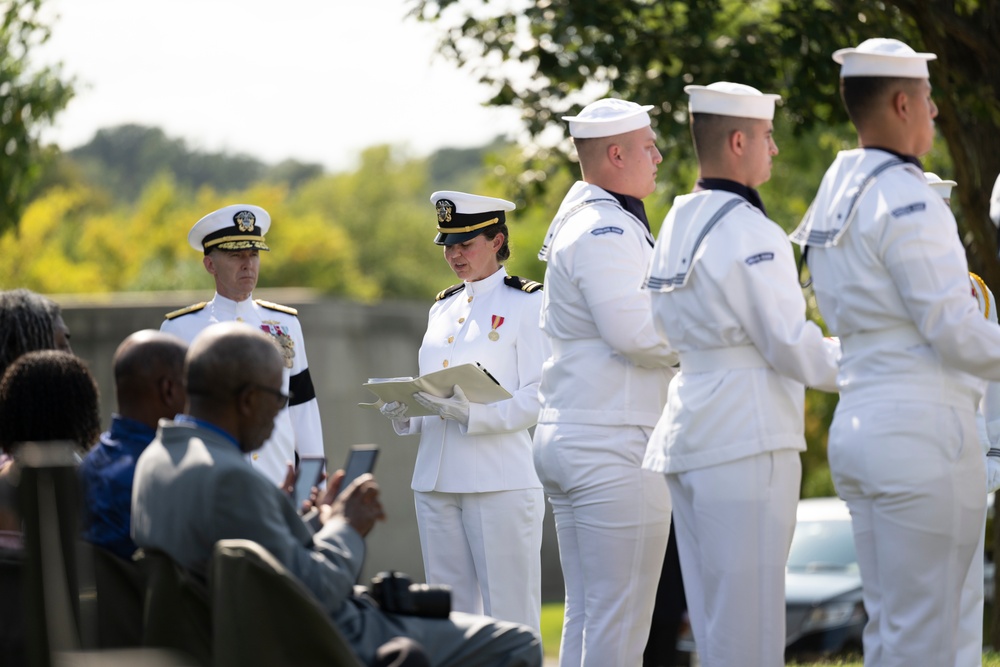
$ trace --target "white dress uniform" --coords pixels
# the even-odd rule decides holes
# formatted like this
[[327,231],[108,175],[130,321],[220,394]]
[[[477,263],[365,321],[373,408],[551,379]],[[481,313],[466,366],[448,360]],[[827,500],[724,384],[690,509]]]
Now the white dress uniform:
[[968,266],[952,212],[927,184],[917,161],[875,148],[842,151],[827,172],[814,201],[792,239],[804,246],[818,304],[831,333],[840,337],[843,349],[838,380],[841,396],[830,432],[828,454],[836,488],[851,510],[869,620],[864,636],[866,665],[954,665],[957,647],[960,592],[976,550],[985,511],[985,472],[976,431],[975,410],[982,378],[1000,382],[1000,328],[984,319],[969,295]]
[[663,476],[640,469],[648,437],[662,409],[676,356],[653,326],[648,294],[640,289],[654,240],[641,221],[623,208],[613,194],[581,180],[571,187],[549,229],[539,258],[547,262],[541,324],[552,343],[552,357],[544,363],[540,389],[542,406],[535,434],[535,466],[553,509],[566,591],[566,604],[560,658],[561,667],[585,665],[627,667],[639,666],[649,633],[654,599],[669,532],[670,500]]
[[[980,539],[961,593],[960,620],[957,657],[955,667],[978,667],[982,665],[983,634],[985,545],[986,536],[984,524]],[[978,433],[987,468],[987,493],[994,493],[1000,486],[1000,449],[994,445],[1000,445],[1000,383],[989,383],[977,414]],[[970,274],[972,292],[985,318],[993,323],[997,323],[996,303],[993,294],[978,275]]]
[[427,583],[451,585],[453,610],[486,615],[540,629],[541,575],[540,555],[544,501],[540,483],[534,469],[529,428],[536,423],[539,408],[538,385],[542,365],[550,346],[538,326],[541,284],[510,277],[503,268],[482,280],[462,283],[442,292],[430,310],[427,330],[418,353],[420,375],[455,365],[479,362],[513,397],[493,404],[470,403],[468,426],[439,416],[410,418],[406,434],[420,433],[420,441],[412,481]]
[[288,461],[294,463],[296,450],[300,456],[324,456],[324,450],[319,408],[309,371],[302,331],[295,309],[251,297],[238,303],[216,293],[211,301],[200,303],[168,314],[159,330],[178,336],[189,344],[204,329],[213,323],[236,321],[245,322],[273,336],[280,345],[285,364],[283,374],[282,391],[293,393],[288,406],[280,411],[275,419],[272,435],[261,449],[248,455],[253,467],[278,485],[285,479]]
[[784,567],[794,528],[801,475],[799,452],[804,450],[804,386],[835,391],[839,344],[825,339],[819,327],[807,320],[791,246],[784,232],[743,196],[751,191],[731,181],[705,181],[721,189],[702,190],[676,198],[658,238],[645,287],[651,291],[655,324],[680,355],[680,372],[671,383],[666,408],[650,439],[643,467],[667,475],[689,614],[702,666],[772,667],[784,664],[785,632]]

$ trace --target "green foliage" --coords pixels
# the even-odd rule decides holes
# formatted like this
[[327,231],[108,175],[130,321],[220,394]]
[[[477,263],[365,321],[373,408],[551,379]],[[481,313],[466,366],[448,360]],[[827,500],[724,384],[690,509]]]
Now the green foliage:
[[[560,116],[606,94],[650,105],[667,164],[693,160],[686,127],[687,99],[683,86],[723,80],[743,82],[785,98],[775,125],[788,129],[796,143],[827,129],[839,134],[847,121],[838,96],[838,71],[831,52],[871,37],[895,37],[939,55],[930,70],[941,112],[938,121],[955,169],[947,175],[959,182],[960,223],[972,267],[991,284],[1000,284],[1000,265],[996,261],[996,236],[986,215],[986,194],[1000,169],[1000,67],[1000,44],[995,36],[1000,23],[1000,2],[917,2],[913,0],[710,0],[664,2],[651,0],[531,0],[513,3],[460,0],[412,0],[412,15],[438,24],[442,30],[441,50],[492,86],[494,94],[489,104],[517,108],[534,137],[551,127],[563,132]],[[806,193],[819,183],[802,182]]]
[[41,0],[6,0],[0,7],[0,232],[16,225],[46,165],[54,156],[54,150],[39,143],[39,134],[67,104],[73,94],[72,81],[60,78],[59,67],[33,69],[30,60],[31,51],[48,40],[51,29],[39,17]]
[[322,165],[304,163],[294,160],[286,160],[272,167],[250,156],[207,152],[189,149],[184,140],[167,137],[162,129],[130,124],[99,130],[91,141],[69,152],[65,161],[76,165],[76,175],[92,185],[108,191],[117,200],[133,202],[142,195],[147,185],[161,174],[168,175],[179,188],[193,192],[201,188],[209,188],[219,191],[232,191],[244,189],[259,181],[285,184],[294,188],[323,174]]

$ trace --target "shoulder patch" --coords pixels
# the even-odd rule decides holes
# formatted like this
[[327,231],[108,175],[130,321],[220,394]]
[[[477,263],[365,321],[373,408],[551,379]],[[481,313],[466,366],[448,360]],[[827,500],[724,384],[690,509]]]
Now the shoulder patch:
[[745,263],[750,266],[766,261],[772,261],[774,258],[774,252],[762,252],[764,253],[759,253],[746,258]]
[[285,313],[290,315],[297,316],[298,312],[297,309],[260,299],[255,299],[254,302],[261,307],[272,310]]
[[615,226],[606,226],[604,227],[598,228],[591,230],[590,234],[597,236],[604,235],[609,233],[613,233],[619,235],[625,234],[622,228]]
[[923,211],[926,209],[926,202],[919,202],[895,209],[891,212],[891,216],[898,218],[913,213]]
[[439,301],[447,298],[455,294],[464,289],[465,285],[464,282],[449,287],[443,290],[436,295],[435,301]]
[[181,316],[200,311],[207,306],[207,302],[201,302],[168,313],[164,316],[166,320],[171,320]]
[[528,293],[532,293],[543,289],[542,283],[514,276],[507,276],[504,280],[505,285]]

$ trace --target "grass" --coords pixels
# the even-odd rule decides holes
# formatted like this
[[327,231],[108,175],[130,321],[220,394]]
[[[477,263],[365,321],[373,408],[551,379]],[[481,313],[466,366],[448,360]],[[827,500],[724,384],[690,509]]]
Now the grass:
[[[550,658],[557,658],[558,656],[563,616],[563,606],[561,602],[543,604],[541,614],[541,633],[545,655]],[[827,660],[805,663],[789,662],[787,667],[863,667],[863,662],[859,659],[852,659],[832,658]],[[1000,667],[1000,653],[994,652],[986,652],[983,657],[983,667]]]

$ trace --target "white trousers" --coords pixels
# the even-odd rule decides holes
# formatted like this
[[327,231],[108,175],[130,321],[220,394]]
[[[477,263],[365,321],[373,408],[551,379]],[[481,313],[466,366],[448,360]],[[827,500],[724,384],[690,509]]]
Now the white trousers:
[[566,592],[566,602],[560,654],[560,667],[639,667],[649,634],[655,596],[669,533],[670,497],[662,474],[640,469],[650,430],[634,426],[617,427],[574,424],[538,424],[534,437],[536,469],[553,509]]
[[915,665],[956,665],[961,591],[981,537],[985,518],[985,470],[972,410],[922,402],[889,400],[856,404],[842,395],[830,431],[828,454],[835,487],[850,509],[863,586],[864,601],[869,620],[864,632],[864,655],[866,667],[911,667]]
[[673,515],[689,617],[702,667],[776,667],[784,665],[785,629],[785,567],[794,529],[802,466],[798,451],[780,450],[667,476],[673,504]]
[[416,512],[427,583],[448,586],[452,589],[452,610],[483,615],[526,625],[538,632],[540,624],[541,584],[540,556],[544,503],[543,490],[537,488],[481,493],[414,492]]
[[984,574],[985,524],[980,534],[980,540],[962,588],[961,594],[957,657],[955,663],[955,667],[982,667],[984,596]]

